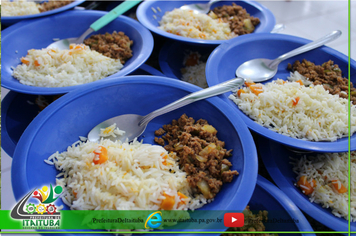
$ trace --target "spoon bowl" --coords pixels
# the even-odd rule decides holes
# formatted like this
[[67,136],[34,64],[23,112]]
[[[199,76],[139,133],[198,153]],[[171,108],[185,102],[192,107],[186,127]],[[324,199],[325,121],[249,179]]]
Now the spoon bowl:
[[126,114],[114,117],[104,121],[96,126],[89,132],[88,137],[89,141],[95,142],[100,139],[100,131],[114,124],[120,129],[126,131],[123,135],[116,137],[110,138],[113,140],[131,141],[135,138],[141,135],[145,130],[147,125],[150,121],[156,117],[197,101],[224,93],[235,89],[243,84],[245,80],[241,78],[236,78],[225,82],[190,94],[157,110],[154,111],[145,116],[142,116],[134,114]]
[[219,0],[211,0],[207,3],[200,3],[185,5],[181,7],[180,8],[180,9],[185,10],[191,10],[196,14],[206,14],[210,11],[211,5],[213,5],[215,3],[221,1]]
[[280,62],[287,59],[305,52],[312,50],[321,46],[338,38],[342,34],[340,30],[336,30],[328,34],[317,40],[302,46],[289,52],[284,54],[273,60],[263,58],[255,59],[250,60],[245,62],[238,67],[236,71],[236,76],[244,78],[249,79],[255,82],[261,82],[270,79],[275,76],[278,70],[278,66]]

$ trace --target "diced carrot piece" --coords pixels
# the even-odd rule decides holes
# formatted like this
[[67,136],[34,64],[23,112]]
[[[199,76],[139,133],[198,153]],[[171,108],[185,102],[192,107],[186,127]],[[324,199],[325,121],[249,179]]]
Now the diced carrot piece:
[[35,67],[36,66],[40,66],[39,62],[36,60],[34,62]]
[[28,59],[24,57],[22,57],[21,60],[21,62],[27,65],[29,65],[30,62],[29,59]]
[[339,181],[337,180],[332,180],[332,183],[334,187],[338,192],[339,193],[345,193],[347,192],[347,188],[340,182],[340,188],[339,185]]
[[165,199],[163,199],[160,205],[160,208],[164,210],[172,210],[175,203],[175,197],[173,196],[168,195],[165,193],[162,194],[165,196]]
[[74,189],[73,191],[73,194],[76,199],[77,197],[77,193]]
[[77,50],[83,50],[83,47],[81,45],[77,45],[77,47],[76,45],[74,49]]
[[95,150],[92,152],[96,155],[95,156],[93,160],[93,162],[95,165],[104,163],[105,162],[108,160],[108,156],[107,149],[105,147],[101,146],[100,146],[97,148],[100,149],[100,152],[97,152],[97,150]]
[[189,198],[187,196],[179,192],[177,193],[180,199],[184,199]]
[[75,48],[74,47],[74,44],[72,44],[68,47],[71,49]]
[[179,201],[178,206],[181,204],[185,204],[184,198],[185,199],[189,198],[185,195],[179,192],[177,192],[178,195],[180,199],[180,203]]
[[238,97],[240,97],[241,93],[245,93],[246,92],[242,89],[239,89],[237,93]]
[[296,106],[298,103],[300,99],[300,97],[296,97],[292,102],[293,102],[293,106]]
[[314,187],[310,186],[312,185],[307,181],[307,177],[305,176],[301,176],[297,183],[297,186],[300,187],[302,191],[305,195],[309,195],[313,193],[314,189],[314,188],[316,186],[316,182],[313,178],[312,180]]
[[253,93],[257,95],[263,92],[262,85],[260,84],[256,84],[258,85],[250,85],[249,87]]
[[250,85],[255,85],[255,83],[253,82],[247,82],[247,81],[244,83],[246,87],[250,87]]
[[296,82],[300,84],[300,85],[304,85],[302,81],[303,80],[297,80]]
[[191,53],[188,57],[185,63],[185,66],[194,66],[198,64],[199,58],[198,54],[194,53]]

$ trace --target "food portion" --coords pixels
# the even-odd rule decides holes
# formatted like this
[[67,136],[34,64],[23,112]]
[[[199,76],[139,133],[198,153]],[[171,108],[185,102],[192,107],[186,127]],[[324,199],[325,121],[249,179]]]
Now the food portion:
[[255,28],[260,22],[259,18],[251,16],[250,15],[244,8],[234,3],[231,4],[233,5],[224,5],[219,7],[215,7],[209,14],[213,19],[221,19],[225,22],[229,23],[232,34],[233,33],[236,35],[242,35],[252,33],[255,29]]
[[254,17],[247,13],[245,9],[233,3],[232,5],[224,5],[213,9],[207,14],[194,13],[190,10],[175,9],[171,11],[166,12],[159,23],[159,27],[158,28],[170,33],[185,37],[208,40],[226,40],[234,37],[240,35],[252,33],[260,22],[259,18]]
[[[342,76],[342,72],[338,65],[333,63],[335,62],[330,60],[326,62],[321,65],[317,65],[310,61],[303,59],[301,63],[298,59],[293,64],[288,64],[288,69],[293,72],[297,72],[306,79],[311,82],[315,85],[321,85],[328,91],[332,94],[336,94],[343,98],[348,99],[348,79]],[[350,99],[355,106],[356,104],[356,89],[354,88],[352,83],[350,83],[351,96]]]
[[106,77],[119,71],[123,66],[119,60],[112,59],[92,50],[87,46],[83,44],[77,45],[70,45],[70,50],[48,49],[34,50],[36,49],[29,50],[27,55],[21,58],[22,63],[13,69],[13,76],[20,81],[20,83],[32,86],[47,87],[61,87],[72,86],[92,82]]
[[94,50],[104,55],[113,59],[119,59],[123,65],[128,59],[132,57],[132,53],[131,46],[133,45],[133,41],[126,35],[122,32],[117,32],[115,31],[111,34],[109,33],[93,35],[88,38],[84,40],[84,44],[90,47],[91,50]]
[[225,143],[217,138],[217,130],[212,126],[208,124],[207,120],[200,119],[196,121],[192,118],[184,114],[177,120],[173,120],[171,124],[167,124],[155,132],[155,135],[160,137],[155,137],[154,141],[165,148],[169,153],[173,152],[177,155],[179,166],[187,175],[187,180],[194,195],[202,193],[206,199],[213,199],[220,190],[223,184],[232,181],[234,176],[238,175],[237,170],[229,170],[232,165],[227,158],[231,156],[231,150],[224,149]]
[[176,161],[177,157],[174,153],[167,152],[163,147],[156,145],[144,144],[135,140],[131,143],[125,142],[114,142],[108,139],[101,139],[98,143],[87,141],[79,141],[75,143],[62,153],[56,152],[44,162],[54,165],[62,173],[57,176],[57,184],[61,185],[65,190],[62,200],[73,209],[80,210],[179,210],[197,209],[208,202],[202,195],[194,197],[188,183],[185,172],[180,169]]
[[228,23],[224,23],[221,19],[213,19],[209,16],[205,14],[196,14],[189,10],[175,9],[172,11],[166,12],[159,23],[159,29],[166,31],[166,32],[185,37],[198,39],[211,40],[224,40],[232,38],[231,31]]
[[206,79],[205,73],[206,63],[201,60],[201,54],[197,52],[191,52],[186,55],[184,59],[183,64],[185,67],[181,68],[182,78],[182,80],[196,85],[203,88],[207,88],[208,86]]
[[[333,214],[338,217],[348,220],[348,184],[351,184],[351,198],[350,200],[352,209],[355,209],[356,205],[355,197],[356,193],[354,178],[351,178],[351,183],[348,183],[348,153],[325,153],[314,156],[303,156],[297,159],[293,159],[293,170],[297,175],[295,184],[304,194],[308,196],[310,201],[319,204],[324,208],[330,208]],[[351,176],[356,175],[356,153],[354,150],[351,154],[351,161],[350,166]],[[356,222],[356,214],[354,210],[351,210],[351,221]]]
[[44,12],[56,9],[67,5],[75,1],[73,0],[62,0],[58,1],[54,0],[49,0],[48,2],[44,2],[40,3],[39,11]]
[[37,4],[33,1],[22,0],[16,1],[2,0],[1,5],[2,5],[1,10],[1,16],[5,17],[12,16],[18,16],[27,15],[38,14],[40,13],[39,6],[38,4]]
[[[263,84],[250,82],[246,82],[244,87],[240,89],[235,93],[230,95],[229,98],[238,105],[239,109],[259,124],[281,134],[295,138],[312,141],[333,141],[348,135],[348,104],[347,100],[331,94],[320,85],[305,87],[302,80],[290,82],[279,79],[269,83]],[[351,106],[351,134],[356,131],[356,108]]]
[[47,2],[37,3],[33,1],[21,0],[10,1],[8,0],[3,0],[2,3],[2,8],[1,15],[4,16],[14,16],[31,15],[56,9],[62,7],[71,3],[75,1],[51,1],[51,0]]

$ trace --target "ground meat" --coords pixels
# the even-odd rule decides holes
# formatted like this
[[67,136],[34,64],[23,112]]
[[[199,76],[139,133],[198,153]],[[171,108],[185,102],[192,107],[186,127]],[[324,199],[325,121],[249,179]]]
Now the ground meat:
[[251,16],[250,15],[244,8],[234,3],[233,2],[231,7],[231,5],[225,5],[217,7],[212,10],[218,18],[220,18],[225,22],[229,23],[230,25],[231,32],[233,32],[237,35],[242,35],[251,33],[254,31],[256,24],[257,26],[260,22],[259,18]]
[[132,53],[131,46],[133,45],[133,41],[127,36],[122,32],[117,32],[115,31],[111,34],[109,33],[93,35],[88,38],[89,39],[84,40],[84,44],[90,47],[90,49],[101,53],[105,56],[115,59],[119,59],[123,65],[128,59],[132,57]]
[[56,9],[62,7],[71,3],[75,1],[69,1],[71,0],[65,1],[67,0],[63,0],[61,1],[52,1],[44,2],[40,4],[40,9],[39,7],[40,12],[44,12]]
[[[292,66],[289,62],[287,69],[293,71],[298,71],[302,75],[309,79],[314,85],[321,85],[332,94],[334,95],[336,94],[343,98],[348,98],[348,79],[342,77],[342,72],[337,64],[330,60],[326,62],[321,65],[317,65],[303,58],[302,62],[296,60]],[[356,104],[356,90],[351,82],[350,86],[351,88],[351,96],[350,100],[351,100],[353,104]]]
[[225,143],[217,139],[217,130],[205,120],[201,119],[195,122],[193,118],[184,114],[177,120],[173,120],[171,124],[165,125],[154,133],[157,136],[163,135],[162,138],[155,137],[154,141],[160,145],[164,146],[168,152],[176,152],[180,168],[187,173],[187,180],[193,192],[198,194],[202,193],[208,199],[214,198],[221,188],[223,183],[232,181],[234,176],[239,174],[236,170],[232,171],[229,169],[232,165],[230,161],[226,159],[231,155],[231,150],[224,149]]

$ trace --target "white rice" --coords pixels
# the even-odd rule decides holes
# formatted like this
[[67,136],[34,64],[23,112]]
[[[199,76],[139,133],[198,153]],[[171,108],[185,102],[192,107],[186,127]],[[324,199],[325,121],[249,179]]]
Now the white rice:
[[309,86],[313,84],[313,82],[309,81],[309,79],[302,75],[297,71],[293,72],[295,73],[291,72],[290,71],[290,76],[286,78],[290,81],[293,82],[295,82],[301,80],[305,86]]
[[[252,92],[250,88],[246,87],[243,88],[244,93],[239,96],[235,94],[230,95],[229,98],[236,103],[241,111],[242,111],[257,123],[281,134],[295,138],[313,141],[333,141],[348,135],[348,101],[336,95],[332,95],[320,85],[306,87],[296,82],[285,82],[281,79],[265,84],[259,84],[263,92],[257,95]],[[351,108],[351,133],[356,132],[356,109],[354,105]],[[299,98],[299,102],[295,99]],[[293,105],[296,101],[297,105]]]
[[[338,181],[340,186],[342,183],[347,189],[348,183],[348,153],[325,153],[307,157],[305,155],[300,159],[293,159],[293,171],[298,175],[296,179],[298,180],[302,176],[306,176],[309,183],[312,184],[312,179],[316,180],[316,185],[314,187],[314,191],[308,196],[310,201],[321,205],[325,208],[330,208],[333,214],[338,217],[348,219],[348,193],[339,193],[330,181]],[[356,222],[356,179],[351,177],[351,221]],[[356,176],[356,152],[351,152],[351,176]]]
[[125,131],[118,129],[120,128],[116,126],[116,123],[114,123],[114,124],[110,126],[103,129],[100,129],[100,133],[99,136],[102,137],[115,137],[113,138],[124,135],[125,133]]
[[213,40],[224,40],[232,38],[234,35],[231,31],[228,23],[224,23],[221,19],[213,19],[209,16],[205,14],[196,14],[189,10],[175,9],[165,13],[160,22],[159,21],[160,26],[158,28],[167,32],[186,37],[198,39]]
[[13,1],[11,2],[7,0],[2,0],[1,5],[1,15],[4,16],[18,16],[27,15],[38,14],[40,13],[39,8],[39,4],[37,4],[33,1],[21,0]]
[[105,56],[95,51],[90,50],[90,48],[83,44],[78,45],[71,45],[72,49],[66,50],[53,49],[29,50],[27,55],[21,59],[22,63],[15,68],[13,72],[13,76],[18,79],[21,83],[32,86],[47,87],[61,87],[72,86],[92,82],[106,77],[119,71],[123,66],[119,60],[115,60]]
[[[101,139],[100,143],[78,141],[67,149],[67,151],[61,153],[57,152],[49,157],[46,163],[52,162],[58,170],[64,173],[63,178],[57,178],[56,182],[64,188],[66,193],[63,196],[63,201],[73,209],[84,210],[158,210],[163,199],[165,199],[164,193],[167,195],[174,196],[175,202],[173,209],[187,210],[188,209],[195,209],[209,202],[200,195],[193,199],[189,185],[186,179],[186,173],[180,170],[178,165],[175,160],[175,154],[168,154],[166,150],[162,147],[157,145],[143,144],[135,139],[132,143],[124,142],[114,142],[108,139]],[[93,151],[99,151],[99,146],[106,147],[108,155],[108,160],[101,164],[93,164],[96,156]],[[182,199],[179,198],[178,191],[189,198]]]
[[206,63],[201,61],[200,59],[201,55],[199,53],[195,52],[191,52],[191,53],[186,55],[183,61],[184,66],[185,65],[188,57],[193,53],[197,55],[199,57],[198,64],[191,66],[185,66],[185,67],[181,69],[182,76],[182,80],[193,84],[203,88],[207,88],[208,86],[205,73]]

